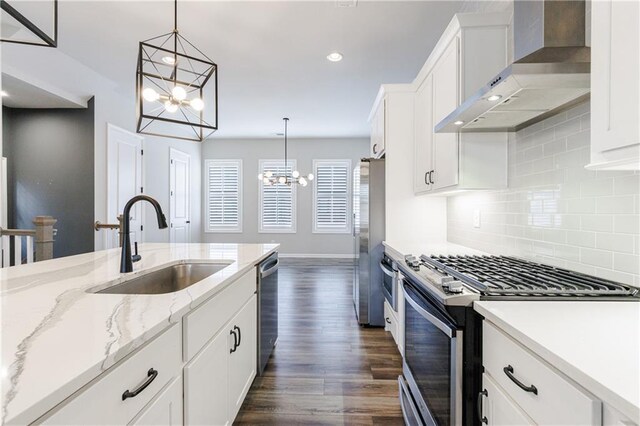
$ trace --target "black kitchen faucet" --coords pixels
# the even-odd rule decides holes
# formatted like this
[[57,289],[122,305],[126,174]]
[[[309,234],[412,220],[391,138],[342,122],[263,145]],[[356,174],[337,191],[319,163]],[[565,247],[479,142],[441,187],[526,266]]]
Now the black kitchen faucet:
[[[136,202],[144,200],[150,203],[154,207],[157,216],[158,226],[161,230],[167,228],[167,223],[160,204],[153,198],[146,195],[137,195],[129,200],[126,204],[123,211],[123,217],[122,234],[123,232],[121,259],[120,264],[120,273],[133,272],[133,260],[131,252],[130,233],[130,210]],[[136,262],[142,257],[137,254],[137,242],[136,245]]]

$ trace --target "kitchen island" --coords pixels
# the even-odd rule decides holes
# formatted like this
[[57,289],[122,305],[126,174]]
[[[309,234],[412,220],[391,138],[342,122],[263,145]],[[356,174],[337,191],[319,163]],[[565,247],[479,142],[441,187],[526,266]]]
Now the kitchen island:
[[[208,333],[216,332],[195,322],[195,313],[210,321],[210,329],[220,322],[220,330],[228,318],[215,318],[204,309],[218,298],[227,306],[234,306],[234,283],[242,281],[247,307],[255,306],[255,266],[279,248],[277,244],[179,244],[147,243],[140,246],[141,260],[134,264],[134,273],[119,274],[120,249],[101,251],[9,268],[0,269],[1,289],[0,295],[2,354],[1,362],[2,392],[2,423],[22,424],[45,420],[48,412],[63,403],[79,398],[89,385],[99,384],[119,369],[118,365],[132,362],[145,348],[176,330],[176,339],[161,351],[170,349],[179,354],[181,375],[182,363],[210,343]],[[223,267],[220,271],[182,290],[163,294],[101,294],[96,291],[181,262],[220,263]],[[131,377],[131,383],[121,383],[115,399],[120,400],[120,393],[144,381],[146,369],[142,377]],[[142,397],[128,399],[126,403],[138,404]],[[98,419],[106,423],[131,418]],[[161,370],[157,382],[164,383]],[[186,325],[187,317],[192,318],[190,326]],[[241,344],[235,340],[234,350]],[[183,328],[185,336],[183,356]],[[77,422],[83,421],[79,413]],[[101,410],[93,408],[97,415]]]

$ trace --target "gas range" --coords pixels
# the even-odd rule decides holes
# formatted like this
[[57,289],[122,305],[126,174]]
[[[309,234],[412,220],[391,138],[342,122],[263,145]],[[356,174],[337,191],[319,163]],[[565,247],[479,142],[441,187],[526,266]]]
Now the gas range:
[[405,274],[420,282],[427,291],[444,305],[465,306],[470,305],[476,300],[604,300],[640,301],[640,289],[620,283],[552,266],[537,263],[508,256],[482,255],[421,255],[419,259],[412,255],[406,255],[401,269]]

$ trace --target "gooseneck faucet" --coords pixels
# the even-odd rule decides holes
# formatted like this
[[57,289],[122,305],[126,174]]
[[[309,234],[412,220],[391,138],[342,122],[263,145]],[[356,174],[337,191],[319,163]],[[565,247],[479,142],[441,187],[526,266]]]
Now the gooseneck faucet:
[[[123,211],[123,219],[122,234],[123,232],[121,259],[120,264],[120,273],[133,272],[133,261],[131,252],[130,233],[130,211],[134,204],[139,201],[147,201],[155,208],[159,228],[163,229],[167,228],[167,223],[160,204],[153,198],[146,195],[137,195],[129,200],[126,204]],[[136,261],[140,259],[136,248]]]

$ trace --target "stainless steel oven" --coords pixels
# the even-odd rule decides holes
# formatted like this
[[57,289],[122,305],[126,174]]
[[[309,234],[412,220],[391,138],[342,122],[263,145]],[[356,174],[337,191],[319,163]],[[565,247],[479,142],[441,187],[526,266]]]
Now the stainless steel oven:
[[394,311],[398,311],[397,301],[398,297],[397,292],[398,287],[396,282],[397,278],[397,268],[394,268],[393,261],[385,255],[380,263],[380,267],[383,273],[382,276],[382,289],[385,298]]
[[[402,395],[403,377],[400,378],[401,398],[405,398],[406,402],[402,404],[406,423],[410,425],[416,424],[437,425],[455,425],[462,424],[462,413],[463,399],[462,392],[463,332],[451,315],[416,285],[404,278],[402,284],[405,306],[405,329],[403,374],[406,381],[406,393]],[[419,413],[419,418],[415,418],[415,412]]]

